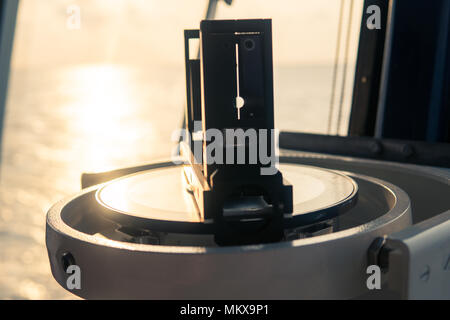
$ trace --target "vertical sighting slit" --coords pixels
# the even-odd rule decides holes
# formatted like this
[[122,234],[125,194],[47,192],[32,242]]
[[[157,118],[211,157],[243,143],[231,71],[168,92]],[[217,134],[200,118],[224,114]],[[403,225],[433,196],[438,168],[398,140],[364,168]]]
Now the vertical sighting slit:
[[236,52],[235,57],[236,55],[236,102],[235,102],[237,110],[237,117],[239,121],[240,119],[240,110],[243,106],[244,104],[244,100],[240,95],[240,89],[239,76],[240,78],[239,69],[239,44],[236,44],[235,46]]

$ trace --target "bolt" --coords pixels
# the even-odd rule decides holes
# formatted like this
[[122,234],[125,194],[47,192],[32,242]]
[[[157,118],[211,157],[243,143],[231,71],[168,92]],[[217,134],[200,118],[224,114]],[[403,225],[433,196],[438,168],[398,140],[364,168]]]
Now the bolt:
[[75,260],[73,256],[70,252],[66,252],[62,254],[61,259],[62,264],[64,272],[65,270],[65,273],[70,265],[74,265],[76,264]]
[[383,273],[387,272],[389,265],[388,259],[390,250],[386,245],[386,237],[377,237],[370,246],[368,250],[368,265],[378,265]]
[[423,270],[420,275],[420,279],[425,282],[427,282],[429,280],[431,272],[430,268],[427,264],[423,269]]
[[244,44],[245,48],[249,51],[253,50],[255,46],[255,42],[251,39],[246,39],[244,42]]

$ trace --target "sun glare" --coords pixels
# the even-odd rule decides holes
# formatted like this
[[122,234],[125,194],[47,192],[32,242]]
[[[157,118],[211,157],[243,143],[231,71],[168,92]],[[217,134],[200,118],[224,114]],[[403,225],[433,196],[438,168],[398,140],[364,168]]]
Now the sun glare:
[[74,134],[78,136],[79,145],[73,149],[81,153],[85,170],[98,171],[109,169],[114,166],[114,161],[121,153],[119,146],[126,145],[128,141],[132,141],[137,138],[137,133],[133,128],[131,120],[139,104],[129,85],[133,70],[123,67],[114,65],[91,65],[68,69],[64,76],[70,105],[64,109],[72,119],[69,125]]

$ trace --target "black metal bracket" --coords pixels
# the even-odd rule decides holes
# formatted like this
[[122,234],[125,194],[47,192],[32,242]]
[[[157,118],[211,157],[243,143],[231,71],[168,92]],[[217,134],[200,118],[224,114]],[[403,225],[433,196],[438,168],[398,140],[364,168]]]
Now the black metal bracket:
[[[216,224],[215,241],[221,245],[260,243],[278,241],[283,237],[283,215],[292,213],[292,186],[283,181],[282,174],[276,169],[274,174],[262,175],[260,170],[275,165],[259,158],[253,161],[249,156],[250,148],[257,148],[258,156],[262,146],[266,146],[267,156],[272,159],[275,155],[274,144],[273,73],[272,56],[271,20],[205,20],[201,22],[200,30],[185,30],[186,95],[187,99],[185,114],[187,132],[192,139],[181,143],[180,153],[188,162],[184,169],[184,175],[202,218],[206,223],[210,222]],[[241,141],[234,136],[231,140],[225,139],[219,143],[224,162],[220,163],[208,161],[208,153],[213,141],[209,141],[207,136],[210,129],[220,133],[226,138],[230,129],[246,133],[250,129],[256,132],[256,143],[244,134]],[[200,40],[200,59],[189,57],[189,41],[196,38]],[[239,162],[237,158],[239,148],[245,149],[245,162]],[[265,140],[261,140],[260,132],[266,134]]]

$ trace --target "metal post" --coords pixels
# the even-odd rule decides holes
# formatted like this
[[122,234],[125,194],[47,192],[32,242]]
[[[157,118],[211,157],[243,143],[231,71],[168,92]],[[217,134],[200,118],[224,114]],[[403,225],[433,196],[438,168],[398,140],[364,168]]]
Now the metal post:
[[3,128],[3,120],[5,112],[5,107],[6,103],[8,82],[9,77],[10,61],[12,49],[18,6],[19,0],[2,0],[0,3],[0,156],[1,154],[1,144]]
[[[354,83],[353,95],[351,113],[349,127],[349,135],[354,136],[373,136],[375,131],[376,116],[378,106],[381,78],[385,47],[386,34],[388,27],[388,16],[391,0],[365,0],[363,8],[363,17],[361,22],[359,46]],[[381,29],[369,29],[367,26],[367,19],[369,15],[366,10],[374,4],[380,8]]]

